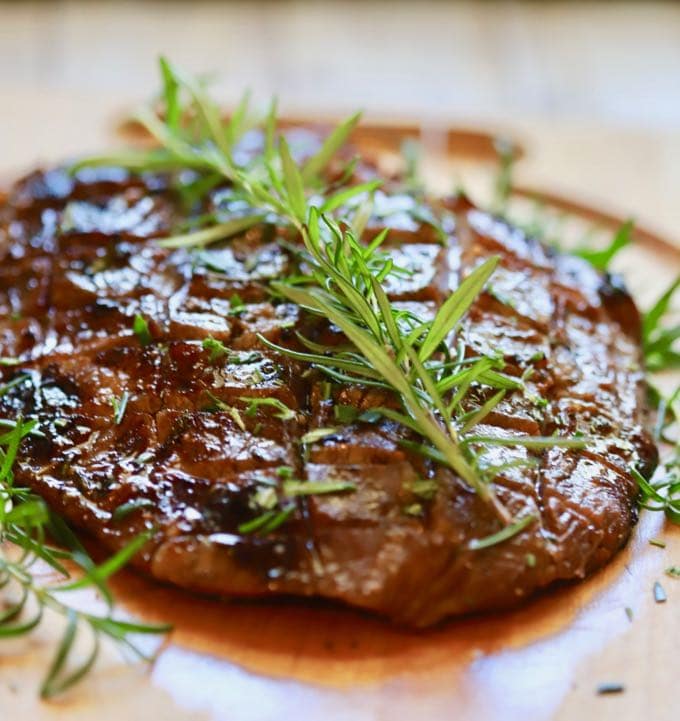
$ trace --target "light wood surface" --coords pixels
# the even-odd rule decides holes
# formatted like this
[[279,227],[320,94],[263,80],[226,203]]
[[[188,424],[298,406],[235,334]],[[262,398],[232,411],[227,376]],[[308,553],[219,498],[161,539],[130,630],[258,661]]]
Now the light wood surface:
[[[36,721],[200,720],[211,721],[264,721],[290,717],[300,721],[376,721],[381,720],[552,721],[674,721],[678,718],[677,677],[680,660],[680,582],[664,576],[663,568],[680,564],[680,530],[647,513],[626,550],[608,568],[583,584],[557,589],[513,613],[452,622],[424,634],[406,633],[356,613],[319,605],[222,604],[166,589],[127,573],[116,581],[116,590],[129,614],[175,622],[176,629],[152,669],[123,665],[114,650],[108,648],[94,675],[68,696],[49,704],[38,703],[35,692],[59,630],[57,622],[47,623],[29,643],[0,643],[0,717]],[[39,162],[50,162],[112,143],[120,117],[150,86],[148,60],[156,46],[122,21],[114,21],[110,2],[95,10],[101,29],[88,39],[86,19],[76,17],[79,3],[55,3],[56,9],[34,11],[32,2],[10,9],[0,4],[0,18],[14,24],[0,23],[0,58],[15,52],[15,76],[0,64],[0,89],[4,110],[0,115],[0,176],[5,178]],[[647,229],[680,242],[680,131],[662,127],[668,115],[657,108],[657,129],[621,128],[620,116],[599,119],[559,113],[550,118],[530,106],[509,114],[494,112],[458,113],[452,101],[433,111],[433,86],[407,98],[405,119],[442,119],[511,136],[526,150],[517,172],[517,182],[581,200],[623,218],[634,214]],[[260,92],[293,90],[289,110],[351,110],[355,103],[323,89],[315,96],[307,74],[300,85],[284,76],[292,66],[269,66],[251,69],[251,81],[264,79]],[[680,268],[676,254],[642,245],[619,264],[644,300]],[[481,192],[488,186],[491,163],[459,156],[454,164],[433,160],[427,171],[441,188],[460,178]],[[194,18],[206,42],[179,48],[194,69],[212,66],[220,34],[206,20]],[[665,5],[658,47],[649,63],[677,60],[675,42],[680,32],[677,10]],[[391,76],[384,91],[367,86],[364,105],[377,116],[399,108]],[[52,13],[53,27],[62,27],[38,56],[26,48],[41,32],[36,13]],[[493,39],[468,18],[468,24],[451,31],[470,45]],[[640,8],[626,10],[631,37],[635,18],[643,38],[654,24]],[[236,64],[253,46],[247,33],[224,53]],[[596,696],[596,685],[610,680],[625,684],[624,695]],[[176,28],[180,5],[172,5],[165,19],[154,14],[161,28]],[[502,11],[523,29],[527,17],[515,2]],[[129,29],[129,56],[106,55]],[[660,579],[669,597],[665,604],[655,604],[651,586]],[[241,12],[274,29],[274,21],[240,4]],[[494,71],[477,62],[475,71],[485,89]],[[291,20],[276,10],[289,39],[297,37]],[[680,74],[654,81],[670,91]],[[534,76],[529,52],[523,83],[530,85]],[[530,17],[551,19],[556,11],[544,9]],[[648,544],[656,536],[668,542],[664,550]],[[67,50],[79,42],[85,43],[84,56]],[[357,30],[366,43],[371,43],[370,27]],[[227,102],[236,96],[233,84],[223,92]],[[99,87],[96,77],[106,77],[109,89]],[[269,43],[285,43],[270,30]],[[530,43],[549,43],[544,34]],[[296,64],[307,58],[301,46]],[[318,22],[313,12],[303,23]]]

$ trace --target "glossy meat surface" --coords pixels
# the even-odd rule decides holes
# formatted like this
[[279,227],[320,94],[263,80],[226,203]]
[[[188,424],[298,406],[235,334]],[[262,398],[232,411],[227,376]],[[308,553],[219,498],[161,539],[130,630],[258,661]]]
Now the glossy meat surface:
[[[489,507],[449,472],[407,451],[400,443],[408,432],[391,422],[346,422],[335,409],[367,409],[386,402],[379,392],[357,386],[328,386],[317,373],[263,347],[258,333],[283,346],[296,344],[296,329],[325,343],[342,341],[336,330],[316,325],[295,306],[273,301],[266,282],[293,270],[294,260],[277,240],[277,228],[263,226],[199,254],[161,248],[157,243],[181,218],[180,204],[162,177],[136,177],[116,170],[82,172],[75,180],[59,170],[33,174],[16,185],[0,210],[0,357],[19,359],[17,364],[0,366],[0,418],[36,417],[41,431],[24,442],[16,470],[17,482],[29,485],[73,524],[116,549],[146,528],[156,529],[137,565],[158,579],[201,592],[229,595],[293,594],[321,596],[380,613],[400,623],[425,627],[449,615],[509,606],[555,581],[580,578],[605,563],[625,542],[634,523],[637,487],[628,470],[632,462],[650,472],[657,453],[645,430],[638,312],[629,296],[579,259],[553,254],[514,228],[461,200],[450,206],[456,218],[443,245],[429,226],[398,209],[386,222],[397,226],[387,249],[408,273],[387,282],[391,298],[422,318],[429,318],[464,274],[491,255],[501,254],[501,264],[460,331],[470,352],[503,353],[506,374],[528,377],[526,392],[512,391],[478,429],[481,435],[582,433],[595,439],[583,450],[489,447],[495,465],[535,455],[535,467],[509,468],[496,480],[499,498],[514,514],[534,513],[539,520],[509,541],[481,550],[470,550],[469,542],[499,531],[500,523]],[[256,499],[282,484],[282,469],[299,480],[351,481],[356,492],[297,498],[286,522],[267,535],[238,531],[263,512]],[[137,314],[145,319],[154,342],[144,346],[132,328]],[[253,399],[277,399],[293,412],[280,419],[272,405],[249,403]],[[321,428],[335,429],[307,446],[299,442],[304,433]],[[427,499],[414,492],[422,478],[437,482]],[[229,352],[214,354],[201,341],[217,338]]]

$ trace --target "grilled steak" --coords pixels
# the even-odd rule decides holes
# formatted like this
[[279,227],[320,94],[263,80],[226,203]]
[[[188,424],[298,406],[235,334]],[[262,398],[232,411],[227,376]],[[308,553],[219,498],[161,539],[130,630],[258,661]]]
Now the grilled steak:
[[[477,299],[460,332],[469,353],[502,353],[507,374],[527,377],[526,390],[511,392],[484,421],[479,433],[489,436],[584,434],[593,439],[583,450],[490,446],[493,463],[511,465],[496,479],[498,498],[514,515],[535,514],[538,520],[508,541],[476,551],[469,544],[502,528],[491,508],[451,473],[402,446],[407,430],[390,420],[358,420],[357,413],[385,403],[384,392],[357,385],[329,385],[317,371],[266,349],[257,334],[286,347],[297,345],[296,329],[325,343],[342,341],[339,331],[305,315],[299,307],[272,299],[267,281],[291,272],[294,261],[277,228],[265,224],[199,253],[161,248],[156,242],[181,220],[181,204],[163,177],[112,170],[82,171],[74,178],[59,170],[35,173],[16,184],[0,209],[0,356],[20,359],[18,364],[0,366],[0,419],[38,418],[40,432],[24,440],[16,467],[16,482],[30,486],[71,523],[115,550],[147,528],[154,535],[135,563],[157,579],[200,592],[225,595],[293,594],[324,597],[383,614],[400,623],[425,627],[449,615],[505,607],[558,580],[580,578],[604,564],[624,544],[635,521],[636,484],[628,469],[633,461],[648,474],[656,464],[656,451],[645,430],[639,316],[631,299],[620,286],[579,259],[550,251],[517,229],[460,199],[447,205],[456,218],[443,245],[432,227],[406,212],[410,198],[384,197],[390,227],[388,251],[406,272],[388,279],[389,297],[427,319],[466,272],[493,254],[503,259],[486,291]],[[282,524],[265,534],[248,532],[244,525],[262,514],[262,496],[274,494],[285,476],[312,481],[351,481],[355,492],[297,498]],[[302,435],[324,427],[335,429],[302,446]],[[275,399],[292,412],[282,414],[271,401],[253,405],[248,399]],[[537,458],[534,467],[511,467],[529,454]],[[436,482],[425,495],[416,491],[423,478]],[[216,349],[202,343],[208,337],[221,342]]]

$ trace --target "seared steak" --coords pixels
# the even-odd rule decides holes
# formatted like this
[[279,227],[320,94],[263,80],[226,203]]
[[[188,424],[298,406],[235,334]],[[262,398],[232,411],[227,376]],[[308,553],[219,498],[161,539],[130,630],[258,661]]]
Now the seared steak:
[[[586,435],[593,439],[584,450],[488,447],[495,464],[536,456],[535,467],[509,468],[496,479],[499,498],[514,515],[535,514],[539,520],[508,541],[473,551],[469,541],[493,535],[502,526],[490,507],[449,472],[410,452],[400,442],[409,432],[389,420],[357,420],[357,413],[386,402],[382,392],[359,386],[328,384],[319,372],[266,349],[256,334],[286,346],[297,345],[296,329],[325,343],[344,342],[338,331],[271,297],[267,281],[290,272],[295,262],[277,228],[265,224],[199,254],[160,247],[157,242],[181,219],[180,203],[162,176],[135,176],[115,169],[82,172],[74,179],[59,170],[33,174],[14,186],[0,211],[0,356],[20,361],[1,368],[0,418],[37,417],[40,431],[24,441],[16,468],[16,482],[31,487],[75,526],[115,550],[147,528],[155,534],[135,563],[157,579],[202,592],[227,595],[292,594],[322,596],[383,614],[400,623],[424,627],[452,614],[507,607],[557,580],[581,578],[608,561],[625,542],[636,519],[636,485],[628,468],[635,462],[648,474],[656,463],[656,451],[643,426],[644,407],[639,315],[627,292],[580,259],[551,252],[519,230],[461,200],[448,204],[456,219],[443,245],[432,228],[395,208],[388,250],[406,272],[388,279],[390,297],[420,317],[429,318],[464,273],[495,253],[503,260],[460,330],[468,353],[501,353],[507,374],[527,377],[527,390],[511,392],[478,429],[482,435]],[[355,492],[297,498],[282,524],[267,533],[248,532],[244,525],[262,514],[262,499],[288,478],[353,482]],[[325,427],[334,429],[303,445],[302,435]],[[284,406],[248,403],[255,398],[279,400]],[[141,315],[143,334],[132,327]],[[434,482],[418,492],[424,478]]]

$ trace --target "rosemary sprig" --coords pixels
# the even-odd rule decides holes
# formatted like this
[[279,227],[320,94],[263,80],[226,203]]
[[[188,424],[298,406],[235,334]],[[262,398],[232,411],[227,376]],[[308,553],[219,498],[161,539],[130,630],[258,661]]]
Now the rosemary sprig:
[[[0,584],[5,602],[0,617],[0,639],[27,635],[40,625],[48,610],[63,617],[66,623],[65,630],[40,690],[42,698],[50,698],[61,693],[81,680],[95,664],[102,639],[108,638],[141,659],[148,658],[133,639],[138,634],[157,634],[166,632],[170,627],[140,624],[114,618],[113,598],[106,581],[128,562],[150,538],[148,534],[141,535],[100,565],[96,565],[63,521],[50,511],[42,499],[27,489],[15,486],[12,470],[21,444],[35,429],[36,420],[25,421],[19,417],[12,429],[0,436]],[[68,602],[68,593],[88,587],[96,588],[106,603],[106,611],[102,613],[86,612]],[[76,639],[85,632],[89,633],[91,648],[85,659],[78,660],[74,651]],[[71,580],[68,566],[77,565],[82,575],[76,580]],[[47,565],[52,572],[53,581],[38,566],[39,561]],[[53,547],[48,541],[48,536],[61,545]]]
[[634,222],[629,219],[619,228],[612,238],[611,242],[604,249],[594,249],[586,245],[577,248],[573,252],[589,262],[594,267],[601,271],[606,271],[615,256],[632,242],[633,238]]
[[[524,381],[499,373],[498,359],[484,358],[473,364],[459,363],[455,373],[450,373],[450,341],[458,325],[484,287],[499,261],[492,257],[467,275],[430,322],[406,316],[391,303],[383,288],[384,279],[396,271],[390,256],[381,250],[387,230],[364,242],[365,210],[355,211],[356,203],[377,190],[377,181],[324,192],[324,171],[359,119],[355,114],[330,134],[319,150],[299,168],[284,136],[278,136],[274,103],[263,124],[264,148],[244,163],[236,163],[235,147],[247,109],[247,99],[230,121],[223,121],[218,107],[195,79],[184,75],[162,59],[164,113],[160,118],[151,108],[142,109],[136,117],[161,146],[156,149],[87,159],[78,165],[116,165],[135,170],[193,171],[206,188],[214,187],[213,178],[220,177],[229,187],[229,198],[237,200],[248,224],[262,218],[295,231],[302,245],[294,248],[305,273],[304,285],[291,278],[271,282],[272,293],[339,327],[351,344],[349,349],[314,348],[311,340],[300,338],[310,351],[291,350],[260,337],[261,342],[273,350],[316,367],[336,381],[383,387],[398,400],[398,407],[376,409],[387,418],[401,423],[423,439],[411,447],[453,470],[459,478],[493,506],[505,524],[513,520],[494,495],[493,478],[482,460],[485,445],[498,443],[496,438],[484,437],[474,444],[465,439],[502,398],[505,390],[522,389]],[[218,223],[189,234],[164,240],[165,246],[201,246],[227,235]],[[473,385],[498,391],[476,411],[465,407],[467,393]],[[554,439],[556,444],[581,448],[586,439]],[[545,447],[544,439],[534,439],[533,447]],[[533,439],[525,438],[525,444],[531,449]],[[211,345],[212,355],[220,351]]]
[[680,275],[661,295],[649,311],[644,315],[642,328],[643,340],[643,347],[647,370],[653,372],[680,368],[680,351],[679,347],[680,335],[680,324],[667,327],[665,321],[671,310],[671,303],[680,289]]
[[[680,276],[678,276],[643,316],[642,329],[642,346],[645,370],[647,374],[648,400],[657,406],[657,422],[654,431],[654,440],[672,446],[662,461],[658,480],[647,480],[633,464],[631,472],[639,486],[639,506],[649,510],[663,512],[672,523],[680,524],[680,386],[668,396],[664,396],[653,383],[653,374],[680,368],[680,325],[666,323],[673,310],[672,305],[680,290]],[[599,271],[606,271],[614,257],[633,242],[634,222],[629,219],[619,228],[605,248],[597,249],[591,247],[586,243],[571,251],[588,262]],[[498,212],[507,215],[512,183],[513,162],[511,157],[499,147],[499,166],[495,186],[497,195],[492,207]],[[547,234],[541,222],[541,209],[539,206],[533,226],[525,230],[528,234],[538,236],[548,243]],[[669,427],[675,425],[675,439],[671,439],[666,434]],[[552,240],[551,244],[560,249],[556,242]]]

